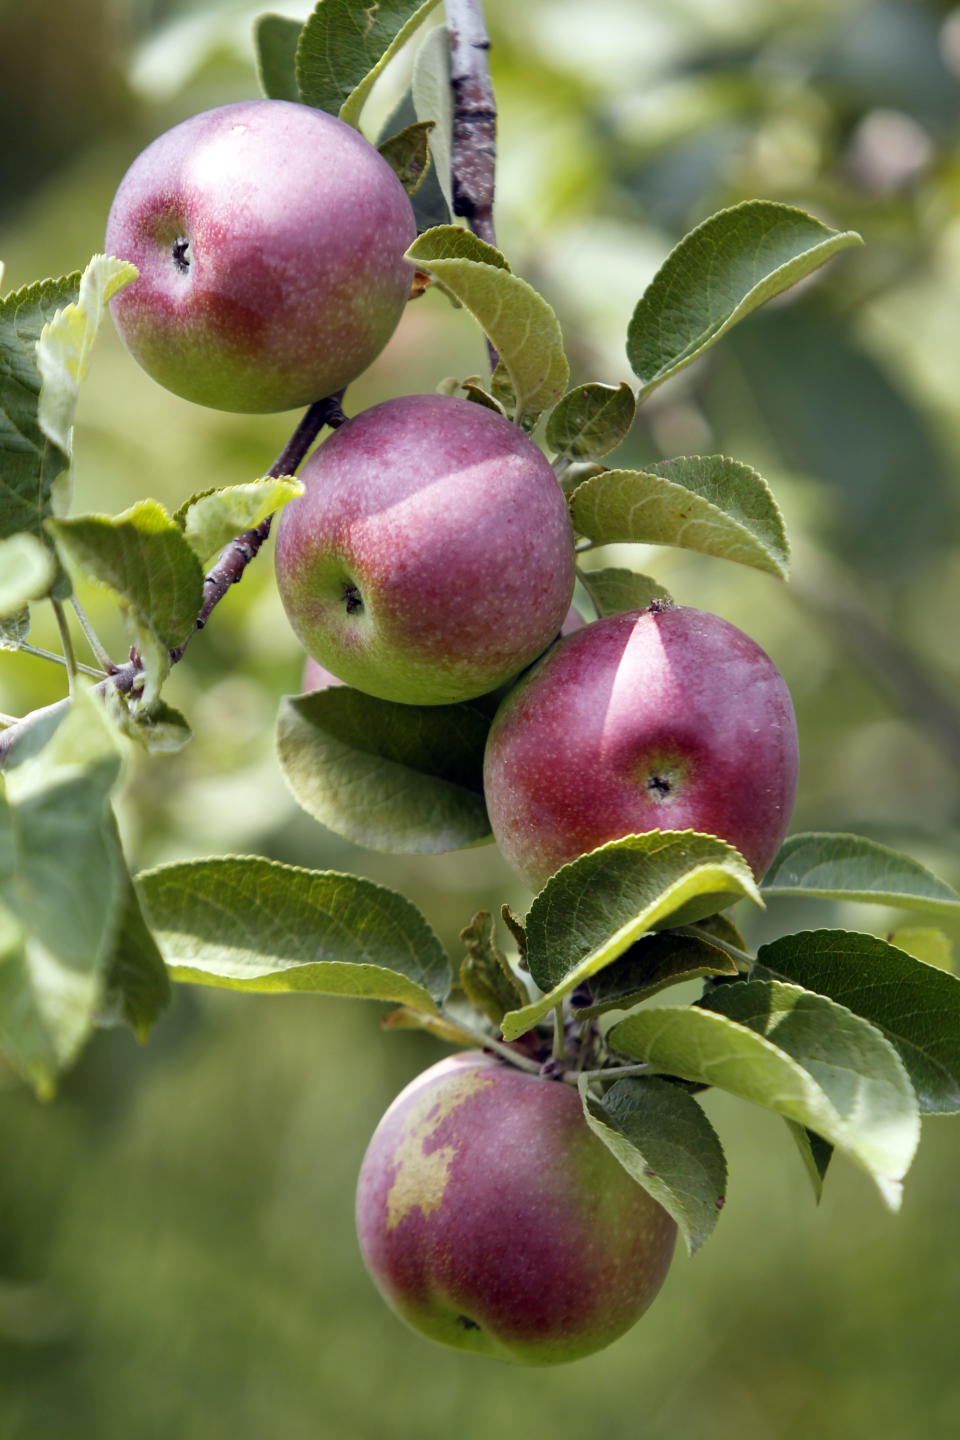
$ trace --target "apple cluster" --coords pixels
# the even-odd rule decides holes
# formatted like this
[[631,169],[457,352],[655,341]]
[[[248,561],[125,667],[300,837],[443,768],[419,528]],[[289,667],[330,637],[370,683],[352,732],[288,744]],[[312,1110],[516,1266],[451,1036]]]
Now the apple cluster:
[[[658,830],[707,832],[737,846],[759,878],[778,850],[790,819],[797,778],[797,736],[790,696],[774,663],[749,637],[723,619],[665,601],[582,625],[568,620],[575,584],[575,540],[565,494],[540,447],[500,412],[465,399],[435,394],[400,396],[353,416],[316,449],[303,468],[304,494],[284,507],[276,535],[276,576],[285,611],[309,658],[307,685],[343,683],[400,705],[451,705],[502,692],[487,740],[483,785],[493,833],[507,861],[533,889],[585,852],[624,836]],[[410,200],[390,166],[355,129],[309,106],[268,100],[222,106],[178,125],[147,148],[121,182],[108,222],[107,249],[137,265],[140,277],[111,301],[117,327],[130,352],[159,383],[201,404],[237,411],[269,411],[303,405],[339,392],[373,361],[397,326],[414,272],[406,256],[416,231]],[[378,1127],[363,1164],[356,1210],[362,1250],[376,1284],[404,1320],[438,1341],[503,1357],[545,1363],[590,1353],[625,1331],[655,1297],[669,1265],[677,1226],[588,1128],[575,1089],[478,1053],[435,1066],[399,1096]]]

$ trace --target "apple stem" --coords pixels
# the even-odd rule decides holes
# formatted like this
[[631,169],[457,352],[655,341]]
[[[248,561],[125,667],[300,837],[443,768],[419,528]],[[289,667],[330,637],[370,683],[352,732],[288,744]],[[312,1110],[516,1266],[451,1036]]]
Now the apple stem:
[[68,680],[68,694],[72,698],[75,691],[75,683],[77,675],[77,663],[72,640],[64,607],[60,601],[51,600],[59,633]]
[[[64,667],[66,663],[64,656],[22,640],[17,646],[18,652],[31,655],[57,664]],[[78,661],[75,667],[77,672],[99,680],[104,680],[104,671],[90,666]]]
[[598,1081],[616,1080],[622,1078],[649,1073],[649,1065],[645,1062],[639,1062],[635,1064],[621,1065],[582,1071],[577,1074],[572,1073],[562,1077],[572,1084],[577,1084],[581,1080],[585,1080],[588,1084]]
[[[117,668],[96,633],[77,596],[73,594],[70,598],[70,603],[79,624],[94,656],[105,673],[111,675]],[[98,673],[87,670],[86,673]]]
[[552,1053],[555,1060],[563,1061],[566,1056],[565,1024],[563,1003],[562,1001],[553,1009],[553,1018],[554,1024]]

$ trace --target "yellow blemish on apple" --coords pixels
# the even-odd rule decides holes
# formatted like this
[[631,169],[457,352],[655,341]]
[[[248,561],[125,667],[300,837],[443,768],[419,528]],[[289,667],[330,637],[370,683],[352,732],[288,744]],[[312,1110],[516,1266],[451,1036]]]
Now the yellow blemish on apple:
[[393,1229],[416,1207],[427,1218],[442,1202],[456,1150],[454,1145],[441,1146],[427,1154],[425,1146],[443,1120],[475,1093],[492,1082],[492,1075],[473,1069],[446,1084],[439,1100],[431,1090],[411,1110],[407,1118],[402,1138],[396,1149],[396,1175],[387,1196],[387,1230]]

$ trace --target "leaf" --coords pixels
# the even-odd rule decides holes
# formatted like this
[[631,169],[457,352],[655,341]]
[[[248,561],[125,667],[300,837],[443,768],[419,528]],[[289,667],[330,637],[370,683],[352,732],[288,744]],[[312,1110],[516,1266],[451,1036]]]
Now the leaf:
[[[707,932],[696,936],[691,932],[665,930],[642,937],[619,958],[594,977],[590,984],[591,1002],[575,1010],[578,1018],[586,1019],[614,1008],[627,1010],[668,986],[707,976],[723,976],[734,978],[738,975],[737,964],[724,951],[711,943]],[[722,921],[725,917],[715,916],[714,921]]]
[[259,16],[254,23],[254,44],[259,82],[264,95],[268,98],[296,102],[300,100],[296,74],[296,56],[302,25],[300,21],[276,14],[267,13]]
[[190,498],[172,517],[180,527],[201,565],[205,567],[235,538],[256,527],[290,500],[303,494],[304,484],[293,476],[265,477],[255,481],[202,492]]
[[0,651],[5,650],[15,651],[20,648],[30,632],[30,612],[25,608],[12,616],[0,619]]
[[369,92],[391,58],[400,49],[435,6],[438,0],[380,0],[372,5],[368,0],[320,0],[302,30],[296,52],[296,77],[301,100],[355,126]]
[[765,875],[762,887],[763,895],[806,895],[824,898],[854,900],[929,912],[949,918],[956,917],[960,908],[960,895],[915,860],[875,842],[852,834],[808,832],[789,837]]
[[934,927],[912,927],[901,927],[887,935],[886,939],[890,944],[923,962],[949,972],[953,971],[952,941],[944,932]]
[[635,1180],[657,1200],[677,1223],[691,1257],[711,1233],[726,1198],[727,1170],[722,1146],[708,1118],[694,1098],[678,1086],[656,1077],[633,1077],[617,1080],[601,1099],[589,1094],[582,1078],[579,1089],[587,1123]]
[[56,565],[48,549],[30,532],[22,532],[0,540],[0,619],[9,620],[19,618],[28,602],[45,596],[49,592],[56,575]]
[[120,771],[120,758],[109,724],[97,699],[81,688],[72,703],[17,742],[8,753],[0,783],[0,904],[3,908],[5,956],[0,964],[0,1046],[41,1097],[52,1095],[58,1074],[74,1060],[92,1029],[102,996],[105,969],[112,953],[123,893],[124,871],[109,800]]
[[632,542],[674,545],[731,560],[786,578],[789,566],[789,548],[780,512],[766,482],[753,468],[722,456],[693,456],[655,463],[644,471],[608,470],[581,483],[570,498],[574,529],[597,544]]
[[412,124],[378,144],[378,151],[395,172],[409,195],[415,195],[426,176],[430,160],[429,135],[434,126],[433,120]]
[[451,154],[453,122],[453,99],[450,81],[450,54],[449,35],[445,25],[429,30],[418,49],[412,74],[412,98],[417,118],[421,121],[433,120],[435,127],[428,138],[434,164],[434,171],[449,212],[453,213]]
[[495,247],[479,238],[463,226],[450,224],[434,227],[420,235],[406,256],[419,265],[431,266],[435,261],[452,260],[462,260],[475,262],[512,273],[508,262],[503,254]]
[[796,1144],[813,1189],[817,1203],[821,1201],[824,1181],[833,1153],[832,1145],[814,1132],[792,1120],[787,1119],[786,1124]]
[[[113,949],[106,968],[106,988],[98,1019],[100,1024],[122,1022],[130,1026],[140,1041],[145,1043],[153,1026],[170,1004],[172,992],[169,976],[159,949],[145,921],[135,887],[124,862],[121,889],[122,894]],[[116,841],[118,853],[122,854],[118,835]]]
[[636,307],[628,329],[627,354],[632,368],[641,381],[640,398],[695,359],[733,326],[761,304],[813,272],[840,250],[863,242],[854,231],[836,232],[800,209],[765,201],[747,201],[710,217],[681,240],[667,258]]
[[578,569],[577,577],[592,600],[600,617],[646,609],[655,600],[670,601],[671,597],[665,588],[648,576],[623,568],[608,568],[588,571]]
[[593,382],[570,390],[558,403],[548,420],[545,437],[547,446],[556,452],[558,457],[569,457],[574,460],[598,460],[616,448],[629,433],[636,411],[636,403],[632,388],[623,381],[617,388]]
[[815,1131],[869,1172],[891,1210],[899,1207],[903,1179],[919,1140],[919,1112],[911,1084],[895,1049],[871,1024],[824,997],[791,985],[751,981],[720,986],[694,1006],[647,1008],[616,1024],[606,1037],[611,1048],[624,1056],[647,1062],[653,1069],[722,1089],[781,1114]]
[[513,1040],[543,1019],[567,994],[620,956],[645,933],[668,924],[690,923],[746,896],[761,904],[750,868],[736,850],[719,839],[690,832],[653,832],[612,842],[559,869],[535,899],[526,922],[527,964],[544,997],[503,1017],[503,1038]]
[[526,995],[496,943],[494,923],[489,912],[481,911],[474,915],[470,925],[461,930],[459,937],[467,949],[467,955],[461,964],[459,974],[460,983],[469,1001],[499,1027],[505,1012],[523,1003]]
[[45,324],[59,309],[78,298],[81,276],[78,272],[58,280],[45,280],[12,293],[0,300],[0,539],[26,530],[50,546],[42,527],[44,519],[51,514],[54,483],[68,465],[68,454],[52,443],[39,424],[38,411],[42,380],[36,361],[36,347]]
[[449,967],[439,941],[420,912],[402,896],[359,877],[296,868],[257,857],[222,857],[163,866],[141,874],[137,881],[144,912],[175,980],[254,992],[307,992],[394,1001],[432,1014],[449,987]]
[[915,1088],[921,1112],[956,1113],[960,1108],[960,978],[916,959],[875,936],[840,930],[820,930],[785,936],[761,948],[755,974],[795,983],[833,1000],[874,1024],[896,1048]]
[[151,754],[173,754],[179,752],[192,738],[190,727],[182,713],[170,706],[161,697],[147,704],[137,703],[131,705],[127,697],[117,693],[113,687],[107,687],[104,702],[117,728],[129,739],[133,740]]
[[490,834],[482,790],[482,759],[490,719],[473,705],[413,706],[382,700],[344,686],[296,697],[284,697],[277,719],[277,747],[281,770],[296,800],[313,818],[357,844],[394,852],[437,853],[478,843]]
[[[518,422],[525,413],[533,416],[555,404],[568,382],[569,371],[558,321],[551,307],[531,286],[499,264],[456,258],[433,258],[449,237],[436,233],[455,231],[457,227],[438,227],[417,238],[405,257],[430,274],[473,315],[498,352],[516,396]],[[495,398],[502,398],[494,387]]]
[[478,403],[506,418],[506,412],[500,401],[487,391],[480,382],[478,377],[468,377],[458,385],[465,398],[473,402]]
[[92,515],[47,521],[49,529],[73,563],[90,580],[103,585],[119,599],[128,614],[147,673],[143,699],[148,706],[155,698],[169,668],[168,654],[190,635],[203,601],[203,569],[180,528],[157,502],[145,499],[116,517]]
[[[69,456],[72,449],[72,428],[80,383],[85,375],[93,345],[109,300],[138,276],[137,268],[128,262],[103,255],[94,255],[80,277],[77,299],[57,311],[43,327],[36,347],[36,363],[42,379],[38,410],[40,428],[60,451]],[[62,514],[66,507],[55,494],[53,510]]]

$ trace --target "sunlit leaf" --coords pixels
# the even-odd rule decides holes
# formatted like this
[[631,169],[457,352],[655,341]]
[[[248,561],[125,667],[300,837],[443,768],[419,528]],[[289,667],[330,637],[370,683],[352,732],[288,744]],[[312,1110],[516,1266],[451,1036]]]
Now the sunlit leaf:
[[296,52],[296,78],[301,100],[356,125],[369,91],[392,57],[412,35],[437,4],[437,0],[379,0],[375,5],[362,0],[320,0],[303,27]]
[[804,895],[835,899],[855,900],[955,917],[960,913],[960,895],[918,862],[876,842],[852,834],[811,832],[789,836],[765,875],[762,887],[764,895]]
[[21,615],[28,603],[48,593],[56,575],[56,564],[49,551],[37,537],[26,531],[0,540],[0,619],[11,620]]
[[291,476],[281,477],[266,477],[255,481],[203,492],[191,498],[172,517],[182,528],[186,538],[201,564],[206,567],[228,543],[243,533],[256,527],[290,500],[301,495],[304,488],[302,482]]

